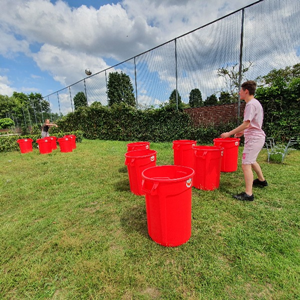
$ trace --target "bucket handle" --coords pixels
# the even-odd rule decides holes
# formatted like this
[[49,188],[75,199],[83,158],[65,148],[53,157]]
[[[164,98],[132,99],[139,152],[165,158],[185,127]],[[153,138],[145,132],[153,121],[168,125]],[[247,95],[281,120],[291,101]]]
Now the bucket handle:
[[195,156],[198,158],[202,158],[202,159],[206,157],[204,156],[206,156],[208,152],[206,151],[202,154],[204,155],[197,155],[197,151],[194,151]]
[[134,163],[135,159],[125,158],[125,165],[127,165],[127,166],[131,164],[132,165]]
[[156,193],[156,189],[158,188],[159,184],[158,182],[155,182],[152,187],[151,190],[145,188],[145,183],[144,185],[145,181],[143,179],[142,182],[142,189],[146,194],[155,195]]

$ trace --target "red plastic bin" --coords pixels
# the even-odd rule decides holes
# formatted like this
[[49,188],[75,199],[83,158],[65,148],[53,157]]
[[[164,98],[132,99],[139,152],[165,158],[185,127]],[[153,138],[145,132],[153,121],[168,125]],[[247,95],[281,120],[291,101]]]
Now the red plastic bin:
[[150,143],[146,141],[141,141],[143,142],[136,142],[127,144],[127,152],[137,150],[146,150],[150,149]]
[[173,141],[174,164],[175,165],[186,166],[192,168],[194,168],[194,155],[193,146],[195,146],[197,142],[194,140],[175,140],[177,141]]
[[19,145],[21,153],[25,153],[32,152],[33,148],[32,149],[32,144],[33,140],[31,139],[18,139],[17,142]]
[[51,137],[48,137],[51,141],[52,150],[56,150],[57,148],[57,142],[56,144],[57,137],[53,136],[49,136]]
[[223,148],[216,146],[194,146],[195,164],[195,173],[193,186],[198,189],[205,190],[214,190],[219,188],[220,183],[221,165],[223,153]]
[[52,152],[52,143],[50,139],[48,138],[50,137],[44,137],[46,138],[38,139],[36,142],[38,143],[39,147],[40,154],[47,154]]
[[142,175],[143,179],[142,184],[142,188],[145,193],[148,230],[149,235],[154,242],[167,247],[174,247],[185,243],[191,238],[191,218],[192,196],[192,189],[194,170],[191,168],[183,166],[158,166],[149,168],[143,171]]
[[147,168],[154,166],[156,166],[156,156],[157,152],[154,150],[147,149],[149,150],[139,150],[127,152],[125,155],[125,165],[127,165],[127,167],[129,178],[130,188],[131,192],[137,195],[144,195],[143,191],[142,190],[142,172]]
[[63,138],[59,138],[58,140],[60,148],[60,151],[65,153],[70,152],[72,152],[73,148],[71,139],[67,137],[61,137]]
[[76,149],[76,136],[74,135],[66,135],[65,137],[72,139],[71,140],[72,148],[73,150]]
[[217,138],[213,140],[215,146],[219,146],[224,148],[221,166],[221,172],[233,172],[237,170],[238,166],[238,153],[240,141],[240,138],[224,138],[226,139],[221,138]]

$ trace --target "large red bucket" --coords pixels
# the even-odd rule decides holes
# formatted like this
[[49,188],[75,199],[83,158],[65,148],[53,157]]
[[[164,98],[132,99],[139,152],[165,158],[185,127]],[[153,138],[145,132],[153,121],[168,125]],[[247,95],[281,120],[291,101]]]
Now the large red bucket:
[[67,137],[61,137],[63,138],[59,138],[58,140],[60,148],[60,151],[63,152],[67,153],[68,152],[72,152],[73,148],[71,139]]
[[155,150],[151,150],[147,149],[149,150],[139,150],[127,152],[125,155],[126,159],[125,160],[125,165],[127,165],[130,187],[131,192],[137,195],[144,195],[143,191],[142,190],[142,173],[145,169],[156,165],[156,156],[157,152]]
[[65,137],[72,139],[71,140],[72,149],[76,149],[76,136],[74,135],[66,135]]
[[57,142],[56,144],[57,137],[53,136],[49,136],[51,137],[48,137],[51,141],[52,150],[56,150],[57,148]]
[[221,172],[233,172],[237,170],[238,164],[238,154],[240,139],[238,138],[224,138],[226,139],[221,138],[217,138],[213,140],[215,146],[219,146],[223,148],[224,148],[221,167]]
[[31,139],[18,139],[17,142],[19,145],[21,153],[27,153],[32,151],[33,150],[32,148],[32,144],[33,140]]
[[137,150],[146,150],[150,149],[150,143],[146,141],[147,142],[136,142],[127,144],[127,152]]
[[191,235],[191,218],[192,196],[192,181],[195,171],[191,168],[183,166],[158,166],[149,168],[143,171],[142,175],[143,179],[142,184],[142,188],[145,193],[148,230],[149,236],[158,244],[169,247],[178,246],[187,242]]
[[195,146],[197,142],[194,140],[175,140],[177,141],[173,141],[174,164],[175,165],[186,166],[192,168],[194,168],[194,155],[193,146]]
[[44,137],[46,138],[38,139],[36,142],[38,143],[39,147],[40,154],[47,154],[52,152],[52,145],[51,141],[48,137]]
[[195,164],[195,173],[193,186],[198,189],[205,190],[213,190],[218,188],[220,184],[221,163],[222,159],[223,152],[223,148],[216,146],[194,146]]

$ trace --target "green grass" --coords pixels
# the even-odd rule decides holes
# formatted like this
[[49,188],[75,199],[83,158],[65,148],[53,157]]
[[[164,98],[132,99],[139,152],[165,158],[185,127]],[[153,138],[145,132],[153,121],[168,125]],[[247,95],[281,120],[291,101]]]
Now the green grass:
[[[299,182],[300,152],[292,151],[282,164],[267,163],[267,153],[264,149],[258,158],[269,185],[266,189],[255,189],[255,201],[249,203],[239,202],[231,197],[232,193],[243,191],[244,183],[240,164],[237,172],[221,174],[220,189],[213,191],[202,191],[193,188],[192,205],[192,236],[187,243],[178,247],[164,247],[157,244],[148,236],[144,197],[130,193],[127,171],[124,162],[127,142],[83,140],[72,153],[60,153],[58,149],[48,155],[41,155],[36,148],[32,153],[22,154],[16,152],[0,154],[0,299],[206,299],[300,299],[300,272],[299,205],[300,201]],[[173,164],[172,143],[151,143],[151,149],[157,150],[157,165]]]

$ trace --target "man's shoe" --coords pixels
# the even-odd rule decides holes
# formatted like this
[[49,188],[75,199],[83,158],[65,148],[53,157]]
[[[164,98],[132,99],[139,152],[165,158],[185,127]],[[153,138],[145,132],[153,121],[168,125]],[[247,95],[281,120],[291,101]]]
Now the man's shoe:
[[253,194],[250,196],[244,192],[241,193],[236,195],[233,195],[233,198],[243,201],[252,201],[254,200],[254,196]]
[[268,184],[266,180],[262,181],[258,180],[260,179],[255,179],[253,182],[253,187],[264,187],[268,186]]

